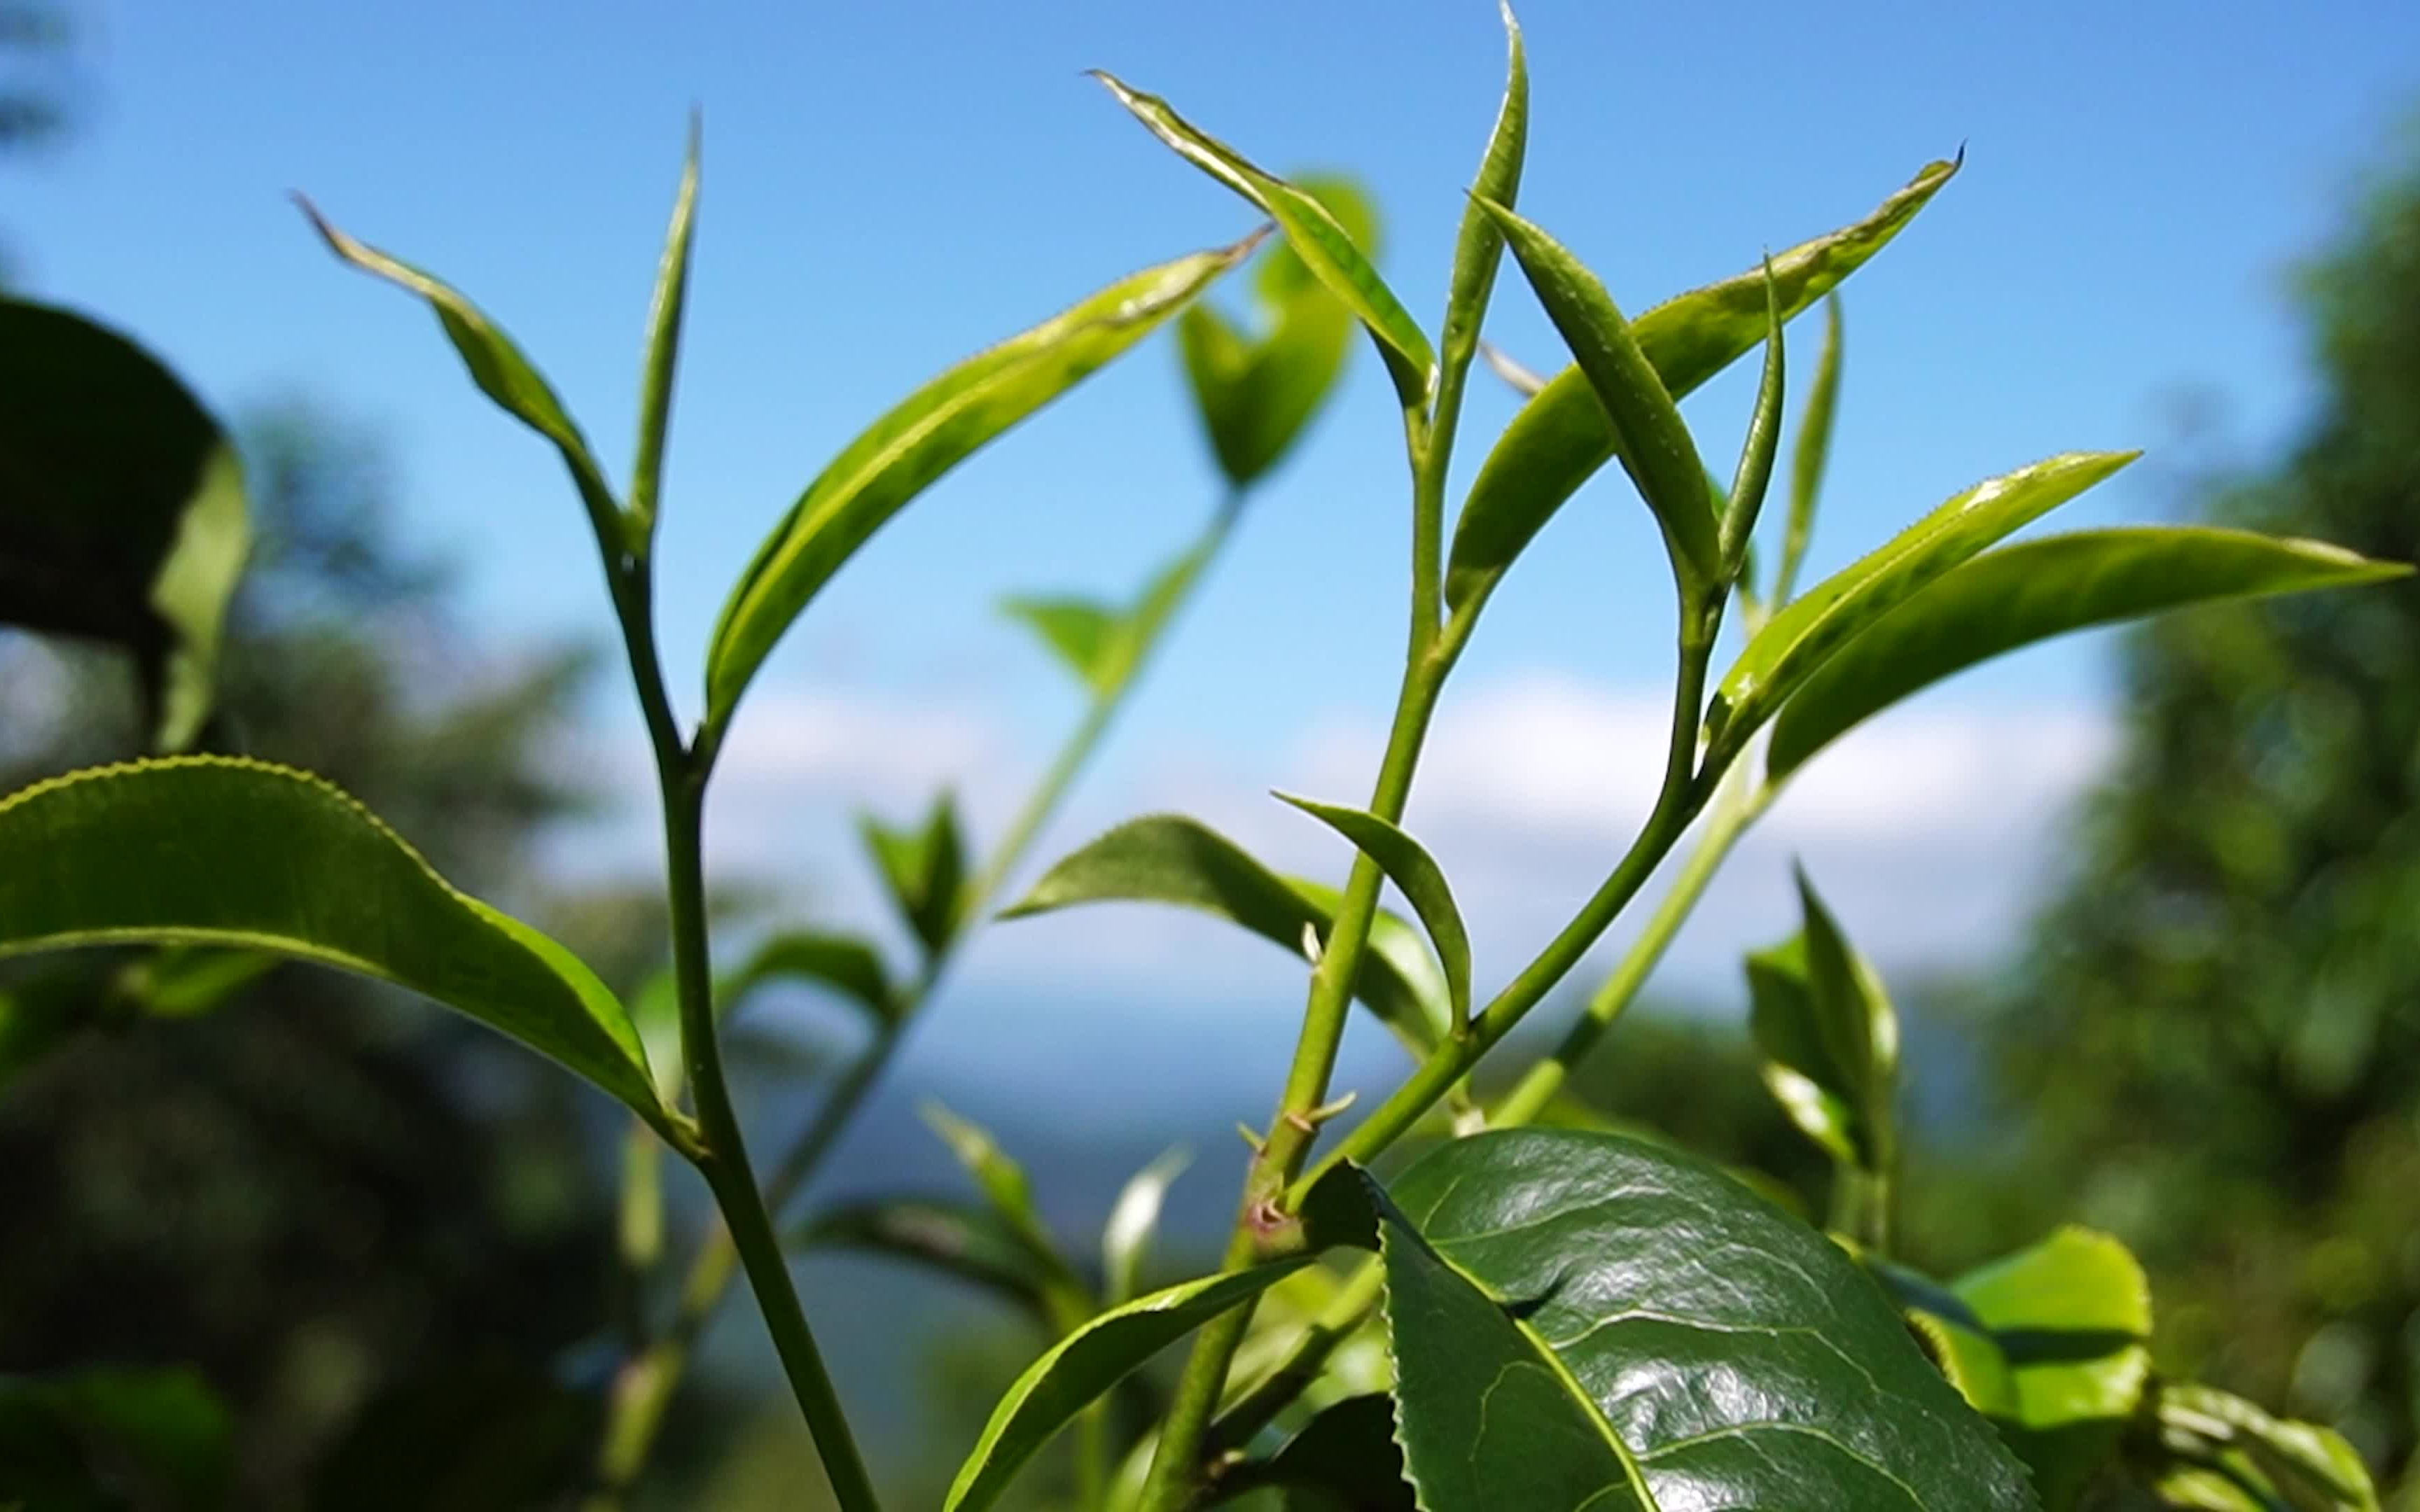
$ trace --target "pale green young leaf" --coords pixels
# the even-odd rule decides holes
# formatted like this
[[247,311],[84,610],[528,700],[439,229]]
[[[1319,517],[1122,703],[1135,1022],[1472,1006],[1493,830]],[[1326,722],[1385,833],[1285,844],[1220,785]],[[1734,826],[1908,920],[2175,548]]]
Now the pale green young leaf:
[[1373,1219],[1360,1172],[1341,1166],[1314,1190],[1301,1215],[1298,1251],[1243,1270],[1187,1281],[1109,1309],[1069,1334],[1028,1368],[1003,1396],[953,1483],[942,1512],[978,1512],[994,1504],[1025,1464],[1067,1423],[1164,1348],[1210,1320],[1246,1303],[1314,1262],[1319,1252],[1339,1245],[1367,1248],[1374,1244]]
[[1110,1306],[1125,1303],[1136,1294],[1143,1261],[1157,1227],[1167,1191],[1190,1164],[1190,1153],[1181,1147],[1170,1148],[1140,1169],[1123,1187],[1103,1227],[1102,1251],[1105,1300]]
[[941,950],[958,928],[966,881],[965,854],[953,795],[945,792],[938,795],[923,826],[914,830],[893,828],[869,813],[860,815],[860,833],[902,918],[928,953]]
[[1790,600],[1812,532],[1836,420],[1844,340],[1841,302],[1836,292],[1826,298],[1824,339],[1793,443],[1791,503],[1770,599],[1776,609]]
[[1499,204],[1480,198],[1473,202],[1495,221],[1605,411],[1621,462],[1662,527],[1684,594],[1717,579],[1721,570],[1717,528],[1705,485],[1706,471],[1672,397],[1621,313],[1600,281],[1573,255],[1538,227]]
[[[1484,598],[1544,523],[1616,452],[1617,439],[1587,377],[1575,365],[1549,379],[1508,426],[1479,471],[1456,526],[1449,556],[1446,594],[1449,608],[1461,614]],[[1768,329],[1765,272],[1761,267],[1677,297],[1648,311],[1633,323],[1632,334],[1673,400],[1683,398],[1757,344]],[[1769,260],[1785,319],[1794,316],[1858,270],[1905,227],[1956,171],[1955,163],[1936,162],[1859,223],[1792,247]]]
[[[2276,1418],[2257,1405],[2218,1390],[2192,1383],[2160,1382],[2155,1411],[2164,1453],[2222,1468],[2222,1482],[2248,1489],[2243,1504],[2261,1512],[2381,1512],[2377,1489],[2360,1456],[2339,1433],[2319,1425]],[[2237,1504],[2213,1501],[2178,1503],[2181,1505],[2230,1506]]]
[[562,946],[450,887],[380,821],[319,778],[240,758],[188,757],[84,771],[27,788],[0,803],[0,957],[74,947],[145,944],[235,947],[328,965],[396,983],[489,1024],[587,1077],[669,1134],[674,1121],[655,1093],[637,1031],[614,996]]
[[[1291,247],[1281,241],[1264,252],[1253,285],[1261,317],[1257,335],[1240,331],[1204,301],[1188,308],[1176,327],[1183,365],[1214,455],[1232,486],[1239,490],[1257,481],[1281,459],[1335,390],[1356,324],[1354,314],[1312,275]],[[1326,207],[1354,243],[1373,258],[1378,253],[1377,215],[1353,181],[1329,176],[1305,176],[1295,186]]]
[[1778,781],[1856,724],[1913,693],[1993,656],[2058,635],[2199,603],[2376,582],[2408,575],[2407,563],[2376,562],[2326,544],[2207,527],[2152,527],[2083,532],[2018,544],[1985,553],[1946,574],[1875,622],[1809,676],[1778,715],[1767,758],[1768,778]]
[[1472,969],[1468,937],[1461,914],[1441,869],[1419,842],[1395,825],[1363,810],[1321,802],[1280,792],[1275,796],[1328,825],[1375,862],[1409,903],[1426,929],[1445,974],[1452,1024],[1458,1027],[1468,1021]]
[[937,1102],[926,1100],[919,1114],[939,1137],[985,1194],[992,1210],[1037,1256],[1057,1263],[1057,1248],[1043,1224],[1033,1201],[1030,1179],[1022,1165],[1004,1151],[989,1131],[949,1111]]
[[956,464],[1141,340],[1250,253],[1258,236],[1233,246],[1180,258],[1124,278],[1051,318],[949,369],[903,400],[848,444],[817,476],[763,544],[726,601],[710,643],[707,664],[708,725],[721,729],[768,654],[830,578],[892,516]]
[[1510,208],[1515,205],[1526,155],[1529,96],[1525,47],[1520,28],[1508,2],[1499,6],[1508,41],[1508,71],[1504,96],[1466,200],[1459,227],[1440,341],[1443,363],[1457,374],[1466,366],[1476,347],[1504,246],[1503,235],[1481,201]]
[[2148,1279],[2127,1247],[2106,1235],[2071,1226],[2030,1247],[1962,1275],[1950,1289],[1995,1336],[2009,1368],[2016,1401],[1999,1422],[2003,1440],[2026,1462],[2048,1512],[2066,1512],[2112,1455],[2142,1401],[2150,1373],[2151,1300]]
[[1387,1324],[1398,1366],[1399,1427],[1410,1475],[1430,1512],[1708,1507],[1791,1508],[1792,1512],[2024,1512],[2037,1506],[2021,1466],[1925,1358],[1881,1291],[1838,1246],[1713,1166],[1687,1155],[1613,1134],[1531,1129],[1490,1132],[1439,1146],[1395,1182],[1386,1221]]
[[1998,1339],[1971,1307],[1947,1287],[1920,1273],[1859,1247],[1843,1235],[1831,1236],[1860,1261],[1896,1303],[1934,1365],[1972,1407],[1997,1424],[2014,1423],[2021,1413],[2015,1378]]
[[699,180],[700,126],[696,112],[691,112],[684,163],[650,308],[643,365],[638,440],[629,490],[628,509],[635,547],[644,548],[655,529],[688,285]]
[[[1293,952],[1300,950],[1306,925],[1324,942],[1334,919],[1334,892],[1280,876],[1216,831],[1185,817],[1155,814],[1122,824],[1055,864],[1018,903],[1000,915],[1005,919],[1102,902],[1153,902],[1191,907],[1230,920]],[[1415,981],[1386,951],[1373,948],[1361,963],[1355,994],[1419,1055],[1433,1047],[1444,1026]]]
[[1767,285],[1769,327],[1764,365],[1733,479],[1728,489],[1716,491],[1714,502],[1720,524],[1720,556],[1726,579],[1736,581],[1744,576],[1754,528],[1762,508],[1776,456],[1785,388],[1785,355],[1777,289],[1773,285],[1767,265]]
[[1104,70],[1093,74],[1155,137],[1268,215],[1307,270],[1360,320],[1375,340],[1405,409],[1424,409],[1434,376],[1435,359],[1427,339],[1335,215],[1313,195],[1258,168],[1231,148],[1188,124],[1159,98],[1133,89]]
[[586,440],[548,381],[507,334],[459,291],[423,270],[352,238],[327,222],[310,201],[298,195],[296,201],[327,244],[342,260],[417,295],[428,303],[478,388],[494,403],[553,444],[569,473],[601,542],[609,549],[634,548],[618,502]]
[[1093,692],[1104,691],[1109,648],[1117,631],[1118,615],[1094,601],[1070,597],[1015,596],[1001,601],[1001,611],[1032,630],[1063,664]]
[[0,624],[100,640],[125,647],[134,656],[156,750],[184,750],[199,737],[213,705],[222,625],[251,545],[243,470],[225,431],[184,384],[152,355],[124,336],[64,309],[0,297]]
[[1751,997],[1750,1028],[1763,1060],[1760,1072],[1768,1089],[1796,1127],[1842,1166],[1871,1167],[1871,1137],[1864,1123],[1861,1105],[1849,1090],[1850,1076],[1837,1062],[1816,1026],[1818,1014],[1808,972],[1803,931],[1777,945],[1748,954],[1744,961]]
[[1721,681],[1708,719],[1713,736],[1741,741],[1759,727],[1826,661],[1923,588],[2004,537],[2108,477],[2138,456],[2138,453],[2067,453],[1987,481],[1956,495],[1872,551],[1777,610],[1748,642]]

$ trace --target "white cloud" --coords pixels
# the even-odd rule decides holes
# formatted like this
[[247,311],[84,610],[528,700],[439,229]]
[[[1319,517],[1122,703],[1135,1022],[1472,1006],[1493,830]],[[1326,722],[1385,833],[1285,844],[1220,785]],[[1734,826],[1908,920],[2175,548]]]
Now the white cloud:
[[[1857,940],[1888,968],[1969,962],[2011,939],[2071,802],[2108,759],[2110,722],[2093,708],[1925,702],[1869,722],[1817,759],[1739,849],[1674,949],[1664,981],[1682,990],[1733,995],[1738,953],[1793,927],[1791,861],[1802,860]],[[1475,939],[1482,994],[1543,945],[1598,884],[1650,808],[1660,773],[1668,709],[1662,690],[1612,687],[1541,671],[1458,691],[1438,713],[1406,819],[1451,876]],[[716,865],[756,876],[804,881],[819,909],[862,927],[889,930],[848,827],[857,809],[909,816],[943,783],[954,784],[977,836],[996,834],[1038,764],[981,704],[910,703],[833,691],[759,690],[720,765],[708,841]],[[1036,849],[1034,868],[1124,817],[1162,809],[1196,814],[1280,870],[1341,876],[1351,854],[1330,831],[1264,795],[1270,786],[1350,803],[1363,800],[1383,740],[1376,727],[1340,719],[1305,731],[1257,770],[1235,769],[1187,748],[1146,745],[1094,778]],[[1204,1004],[1249,998],[1291,1014],[1302,967],[1270,946],[1232,943],[1228,928],[1178,911],[1138,906],[1077,909],[986,933],[969,964],[970,982],[1089,1000],[1131,995]],[[1171,994],[1170,963],[1185,964]]]

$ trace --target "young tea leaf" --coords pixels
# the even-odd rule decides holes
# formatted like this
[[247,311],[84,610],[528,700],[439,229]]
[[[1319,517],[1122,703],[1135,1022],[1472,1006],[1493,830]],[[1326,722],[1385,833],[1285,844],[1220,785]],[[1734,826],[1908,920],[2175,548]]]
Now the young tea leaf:
[[1249,254],[1258,236],[1224,249],[1196,254],[1130,275],[1051,318],[953,367],[917,390],[854,440],[818,475],[766,540],[732,592],[712,636],[707,661],[708,724],[721,729],[767,655],[830,577],[891,517],[956,464],[1139,342]]
[[1980,555],[1947,573],[1882,617],[1815,671],[1781,710],[1767,757],[1768,778],[1778,781],[1857,723],[1916,691],[1993,656],[2060,634],[2205,602],[2376,582],[2408,575],[2408,564],[2372,561],[2330,545],[2207,527],[2159,527],[2084,532],[2022,543]]
[[1779,609],[1750,640],[1726,674],[1714,701],[1708,730],[1716,737],[1743,741],[1830,658],[1924,587],[2013,532],[2082,493],[2133,461],[2139,453],[2077,453],[2062,455],[1982,483],[1953,497],[1876,549]]
[[[1616,451],[1617,438],[1589,379],[1575,365],[1548,380],[1506,429],[1479,471],[1455,529],[1448,563],[1446,596],[1450,609],[1462,614],[1482,600],[1546,521]],[[1658,304],[1633,322],[1632,334],[1671,398],[1684,397],[1757,344],[1768,330],[1765,273],[1761,267]],[[1957,170],[1953,162],[1934,162],[1862,221],[1789,249],[1769,260],[1785,319],[1792,317],[1844,281],[1904,228]]]
[[879,953],[870,943],[857,936],[811,930],[783,931],[763,942],[736,974],[717,984],[717,1011],[729,1013],[747,995],[764,985],[793,979],[825,988],[865,1011],[877,1025],[889,1022],[900,1012],[900,1003]]
[[1811,533],[1834,428],[1844,339],[1840,299],[1836,293],[1826,297],[1824,340],[1793,443],[1791,504],[1770,600],[1775,609],[1790,601]]
[[1398,1365],[1401,1435],[1410,1476],[1430,1510],[1766,1507],[1820,1512],[2022,1512],[2036,1507],[2022,1467],[1923,1356],[1875,1284],[1830,1241],[1694,1157],[1613,1134],[1534,1129],[1490,1132],[1439,1146],[1395,1182],[1386,1222],[1387,1323]]
[[1280,792],[1274,795],[1328,825],[1373,860],[1411,904],[1426,929],[1445,974],[1452,1024],[1458,1028],[1468,1021],[1471,988],[1471,958],[1466,929],[1443,872],[1423,846],[1400,827],[1366,810],[1308,799]]
[[700,121],[692,112],[684,163],[650,309],[643,366],[638,441],[630,485],[628,509],[635,544],[644,547],[654,532],[687,293],[699,178]]
[[2150,1373],[2151,1301],[2148,1280],[2132,1254],[2115,1238],[2068,1227],[2034,1246],[1966,1273],[1950,1288],[1993,1335],[2009,1365],[2016,1402],[2000,1426],[2002,1437],[2028,1466],[2048,1512],[2073,1507],[2086,1483],[2103,1467],[2142,1401]]
[[1190,1164],[1190,1153],[1180,1147],[1169,1149],[1135,1174],[1122,1189],[1105,1224],[1102,1240],[1105,1301],[1113,1306],[1135,1296],[1143,1258],[1156,1228],[1167,1190]]
[[1499,7],[1508,40],[1508,73],[1504,97],[1466,201],[1458,232],[1440,340],[1443,364],[1457,374],[1466,367],[1477,344],[1504,246],[1503,234],[1481,202],[1514,207],[1525,161],[1529,105],[1526,54],[1521,30],[1508,2]]
[[[1218,833],[1182,816],[1159,815],[1136,819],[1114,828],[1056,864],[1019,903],[1001,914],[1006,919],[1084,903],[1107,902],[1156,902],[1195,908],[1228,919],[1294,952],[1309,926],[1323,940],[1331,927],[1337,902],[1333,890],[1281,877]],[[1433,1047],[1446,1028],[1441,1001],[1435,1007],[1392,953],[1377,947],[1378,932],[1373,930],[1373,948],[1361,962],[1355,994],[1419,1055]]]
[[1095,694],[1106,689],[1107,653],[1118,628],[1118,615],[1094,601],[1075,598],[1017,596],[1001,601],[1001,611],[1032,629],[1071,671]]
[[194,756],[79,772],[23,790],[0,802],[0,957],[74,947],[135,944],[232,946],[318,964],[390,981],[476,1018],[569,1067],[617,1097],[672,1138],[673,1119],[656,1095],[638,1036],[623,1008],[588,969],[552,940],[451,887],[383,824],[330,784],[306,774],[249,760]]
[[969,1204],[922,1198],[882,1198],[846,1204],[816,1215],[791,1234],[789,1246],[803,1249],[851,1249],[917,1263],[1000,1294],[1047,1325],[1050,1322],[1052,1288],[1061,1282],[1051,1269],[1036,1259],[1027,1242],[989,1209]]
[[156,750],[184,750],[199,736],[212,708],[222,625],[251,544],[243,470],[223,428],[175,375],[134,342],[68,311],[0,297],[0,624],[116,642],[134,655]]
[[1361,321],[1375,340],[1405,409],[1424,409],[1434,373],[1435,358],[1425,336],[1333,213],[1313,195],[1254,166],[1231,148],[1188,124],[1159,98],[1131,88],[1106,71],[1092,72],[1140,122],[1165,145],[1271,217],[1306,269]]
[[1785,387],[1785,356],[1777,290],[1773,285],[1768,266],[1769,331],[1766,343],[1766,358],[1742,451],[1730,486],[1715,495],[1715,505],[1720,521],[1721,557],[1726,579],[1737,582],[1745,574],[1755,525],[1763,504],[1776,455]]
[[921,830],[894,829],[871,815],[860,815],[861,834],[905,922],[929,953],[940,950],[957,929],[966,878],[964,851],[953,796],[946,792],[938,796]]
[[1105,1311],[1058,1343],[1032,1365],[1006,1392],[954,1481],[942,1512],[978,1512],[994,1504],[1025,1463],[1068,1422],[1165,1347],[1314,1262],[1319,1252],[1340,1244],[1367,1248],[1373,1242],[1361,1174],[1341,1167],[1315,1191],[1302,1212],[1304,1251],[1242,1270],[1178,1284]]
[[1535,225],[1502,207],[1482,199],[1474,202],[1496,222],[1602,406],[1623,465],[1662,527],[1684,594],[1718,579],[1721,567],[1715,523],[1705,486],[1705,469],[1670,394],[1621,312],[1600,282],[1579,260]]
[[310,201],[297,195],[298,204],[331,250],[343,261],[418,295],[428,303],[478,388],[496,405],[554,444],[574,483],[601,544],[610,549],[636,548],[613,492],[585,439],[546,379],[508,335],[460,292],[423,270],[349,236],[325,220]]

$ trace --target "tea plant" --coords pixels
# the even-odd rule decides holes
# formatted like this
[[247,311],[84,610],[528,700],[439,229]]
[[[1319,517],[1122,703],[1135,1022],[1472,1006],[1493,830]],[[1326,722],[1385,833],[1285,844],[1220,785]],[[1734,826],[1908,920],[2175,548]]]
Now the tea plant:
[[[746,1273],[842,1506],[862,1512],[877,1498],[789,1275],[778,1211],[814,1171],[1053,806],[1238,512],[1233,502],[1131,608],[1031,599],[1015,609],[1087,684],[1090,711],[1007,836],[974,868],[946,797],[913,829],[868,825],[868,844],[922,955],[903,978],[862,940],[788,933],[720,979],[708,938],[701,822],[714,764],[764,658],[860,546],[954,464],[1181,314],[1186,364],[1221,466],[1239,491],[1280,455],[1332,380],[1355,324],[1372,337],[1401,408],[1410,477],[1406,656],[1387,748],[1364,803],[1288,797],[1355,852],[1342,889],[1280,875],[1201,824],[1172,815],[1133,820],[1056,863],[1008,913],[1145,899],[1214,911],[1307,956],[1311,974],[1296,1049],[1265,1132],[1256,1132],[1221,1269],[1137,1297],[1138,1258],[1171,1167],[1146,1170],[1118,1207],[1095,1284],[1037,1221],[1022,1170],[971,1124],[934,1119],[983,1188],[981,1207],[874,1204],[817,1215],[793,1240],[873,1245],[981,1278],[1035,1309],[1059,1339],[1007,1392],[946,1495],[950,1512],[988,1507],[1060,1429],[1078,1424],[1085,1504],[1172,1512],[1265,1488],[1349,1506],[2067,1508],[2129,1476],[2161,1505],[2374,1507],[2362,1469],[2330,1434],[2149,1373],[2142,1278],[2112,1242],[2072,1232],[1944,1288],[1893,1261],[1895,1020],[1877,982],[1808,889],[1803,934],[1751,962],[1755,1025],[1774,1092],[1839,1165],[1833,1238],[1702,1160],[1571,1121],[1557,1094],[1621,1013],[1733,842],[1832,740],[1906,696],[1991,656],[2071,630],[2213,599],[2367,583],[2406,571],[2319,544],[2212,529],[2120,529],[2001,543],[2126,465],[2132,454],[2063,453],[1964,489],[1843,570],[1797,594],[1838,386],[1838,303],[1796,440],[1774,571],[1750,564],[1784,427],[1787,325],[1883,250],[1959,169],[1932,162],[1865,218],[1629,318],[1576,256],[1515,211],[1528,126],[1527,63],[1510,15],[1510,83],[1468,196],[1435,343],[1378,274],[1351,201],[1271,177],[1148,94],[1100,77],[1148,131],[1272,221],[1286,254],[1264,267],[1264,334],[1248,337],[1195,302],[1261,236],[1138,272],[932,379],[849,444],[800,496],[735,586],[709,643],[701,718],[681,723],[655,646],[653,554],[695,200],[694,140],[650,317],[635,461],[619,492],[535,366],[461,293],[312,217],[338,255],[426,299],[483,393],[556,447],[589,519],[659,776],[674,961],[665,982],[627,1007],[560,945],[444,883],[376,818],[310,776],[237,756],[179,756],[70,775],[0,801],[0,954],[101,944],[241,948],[383,977],[487,1022],[588,1077],[635,1115],[623,1249],[634,1274],[657,1273],[666,1251],[654,1151],[667,1146],[701,1172],[724,1226],[697,1247],[671,1325],[637,1331],[599,1458],[604,1504],[637,1473],[696,1327],[734,1268]],[[1594,472],[1616,459],[1659,527],[1675,589],[1673,703],[1659,795],[1633,841],[1544,951],[1485,993],[1448,878],[1401,821],[1436,704],[1486,606],[1529,542]],[[872,1046],[760,1180],[723,1073],[717,1015],[766,979],[814,980],[867,1010]],[[1537,390],[1491,448],[1450,522],[1446,480],[1484,316],[1507,248],[1575,359]],[[1557,989],[1684,840],[1691,849],[1637,941],[1557,1045],[1492,1107],[1469,1088],[1479,1062]],[[110,579],[151,616],[163,748],[194,737],[209,627],[153,552]],[[1411,1047],[1416,1069],[1323,1149],[1337,1048],[1357,1000]],[[56,508],[85,455],[11,473],[45,571],[83,572],[82,543],[116,496]],[[1675,403],[1761,345],[1762,374],[1736,465],[1716,481]],[[1152,1434],[1122,1446],[1102,1403],[1155,1352],[1191,1335],[1192,1350]],[[206,522],[218,493],[199,434],[149,484],[147,518]],[[1381,1183],[1372,1166],[1416,1133],[1432,1148]],[[1265,1298],[1283,1298],[1293,1319],[1253,1331]],[[1413,918],[1378,908],[1391,882]],[[1727,617],[1742,645],[1716,667]]]

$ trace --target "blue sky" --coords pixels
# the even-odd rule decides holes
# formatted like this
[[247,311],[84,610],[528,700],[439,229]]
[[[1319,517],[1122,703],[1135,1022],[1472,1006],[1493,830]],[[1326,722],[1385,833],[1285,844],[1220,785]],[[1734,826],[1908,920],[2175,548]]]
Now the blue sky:
[[[409,528],[462,563],[473,628],[500,641],[608,629],[584,525],[545,447],[480,400],[422,308],[329,259],[284,196],[303,189],[342,226],[457,282],[538,359],[611,463],[628,454],[639,330],[690,104],[706,123],[702,228],[660,548],[666,657],[691,710],[703,641],[727,582],[824,457],[923,376],[1130,270],[1248,230],[1249,209],[1151,143],[1079,70],[1108,66],[1273,167],[1349,169],[1371,184],[1388,220],[1387,272],[1414,312],[1434,322],[1462,193],[1501,89],[1501,38],[1491,4],[882,7],[260,3],[237,7],[94,6],[75,74],[82,127],[59,152],[0,171],[0,216],[34,290],[137,332],[224,408],[297,389],[383,431],[399,463]],[[2149,446],[2147,462],[2063,517],[2076,523],[2161,515],[2207,447],[2179,444],[2187,394],[2222,399],[2224,455],[2257,457],[2289,432],[2308,380],[2284,294],[2290,259],[2322,239],[2420,92],[2420,10],[2407,5],[2164,4],[1834,8],[1820,31],[1779,8],[1534,2],[1525,8],[1536,105],[1523,208],[1585,256],[1634,310],[1862,213],[1927,161],[1967,147],[1966,171],[1849,290],[1847,392],[1813,568],[1828,569],[1973,479],[2066,448]],[[1196,526],[1215,489],[1167,345],[1156,342],[961,470],[882,533],[783,644],[741,717],[744,750],[717,819],[730,863],[806,877],[845,910],[864,905],[837,819],[853,801],[908,807],[928,780],[957,776],[979,820],[997,817],[1075,708],[1054,671],[991,615],[1001,592],[1078,587],[1120,595]],[[1404,598],[1403,461],[1383,374],[1364,351],[1321,427],[1265,490],[1056,841],[1150,805],[1198,806],[1332,867],[1317,835],[1256,795],[1281,781],[1356,802],[1393,686]],[[1444,709],[1439,772],[1416,800],[1473,870],[1497,876],[1504,949],[1542,935],[1618,842],[1632,752],[1663,674],[1669,590],[1643,510],[1610,478],[1566,510],[1498,598]],[[1866,877],[1867,935],[1911,958],[1972,952],[2005,932],[2048,811],[2103,750],[2105,642],[2083,641],[1987,670],[1878,730],[1866,773],[1782,828],[1695,958],[1710,978],[1734,942],[1778,918],[1786,851]],[[1558,350],[1522,284],[1508,273],[1490,333],[1538,366]],[[1733,453],[1745,374],[1692,402],[1712,457]],[[1044,972],[1081,936],[1041,924],[993,961]],[[1513,402],[1481,384],[1460,453],[1465,478]],[[597,750],[628,748],[627,695],[609,684],[595,701]]]

